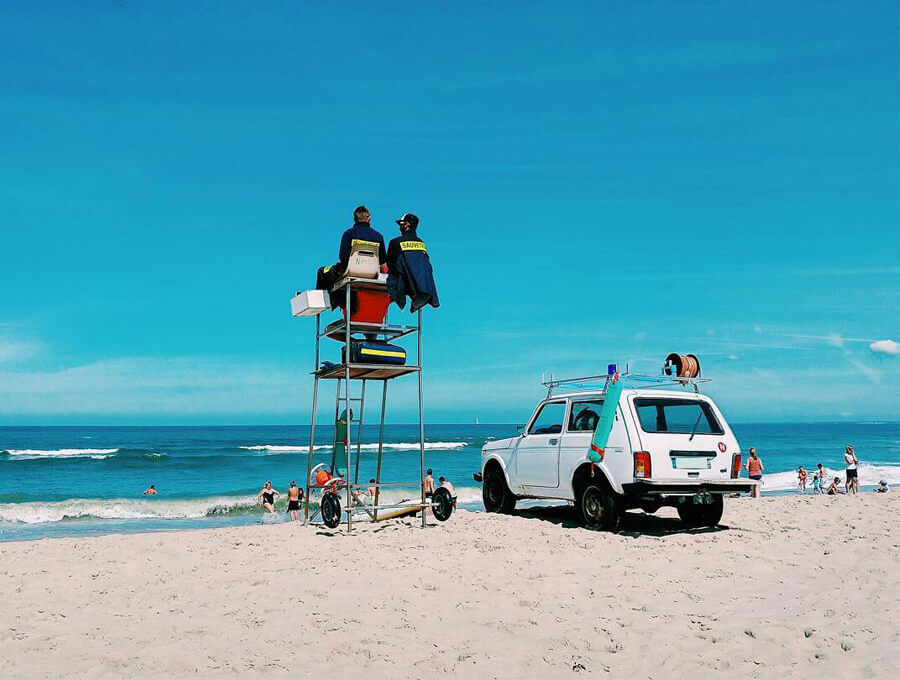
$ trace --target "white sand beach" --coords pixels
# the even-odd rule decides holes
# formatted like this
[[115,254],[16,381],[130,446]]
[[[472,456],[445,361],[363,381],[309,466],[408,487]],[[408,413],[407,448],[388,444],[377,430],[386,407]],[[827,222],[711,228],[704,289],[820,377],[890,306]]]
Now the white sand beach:
[[398,678],[605,677],[674,678],[721,672],[733,677],[899,677],[900,642],[900,494],[865,494],[859,497],[784,497],[727,501],[723,529],[684,532],[668,509],[651,518],[636,512],[618,536],[578,529],[566,511],[536,511],[512,517],[460,512],[447,523],[423,530],[413,521],[360,526],[352,536],[294,524],[0,544],[0,678],[334,677]]

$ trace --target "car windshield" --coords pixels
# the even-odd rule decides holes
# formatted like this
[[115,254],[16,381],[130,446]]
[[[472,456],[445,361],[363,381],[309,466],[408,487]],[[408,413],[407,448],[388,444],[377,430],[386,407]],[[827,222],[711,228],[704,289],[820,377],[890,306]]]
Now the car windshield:
[[672,433],[721,435],[725,432],[707,403],[702,401],[659,398],[636,398],[634,402],[642,429],[649,433]]

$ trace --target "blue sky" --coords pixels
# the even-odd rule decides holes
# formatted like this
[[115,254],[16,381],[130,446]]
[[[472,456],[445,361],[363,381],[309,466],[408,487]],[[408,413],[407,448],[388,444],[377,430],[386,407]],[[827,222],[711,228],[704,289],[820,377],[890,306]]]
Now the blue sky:
[[[900,419],[900,25],[897,2],[503,3],[3,3],[0,16],[0,423],[308,423],[313,325],[288,315],[291,293],[313,285],[315,267],[332,261],[355,204],[366,203],[388,239],[403,211],[416,212],[434,261],[443,307],[425,313],[426,415],[431,422],[521,422],[539,395],[539,375],[592,373],[614,360],[653,373],[669,351],[698,353],[726,415],[735,421]],[[412,421],[412,384],[396,383],[388,415],[395,423]]]

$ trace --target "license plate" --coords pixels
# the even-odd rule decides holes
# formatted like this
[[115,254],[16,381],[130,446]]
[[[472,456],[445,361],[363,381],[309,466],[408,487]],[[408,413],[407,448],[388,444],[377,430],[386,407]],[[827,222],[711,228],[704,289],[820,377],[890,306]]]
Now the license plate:
[[710,469],[710,459],[705,457],[676,457],[672,459],[674,469],[697,470],[703,470]]

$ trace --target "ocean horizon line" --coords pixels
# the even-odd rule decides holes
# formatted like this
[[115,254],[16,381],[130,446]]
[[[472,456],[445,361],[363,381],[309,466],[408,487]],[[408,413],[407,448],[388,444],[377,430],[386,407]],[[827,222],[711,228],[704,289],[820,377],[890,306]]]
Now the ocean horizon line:
[[[113,428],[145,429],[166,428],[211,428],[232,429],[273,427],[290,428],[309,428],[309,424],[285,423],[251,423],[229,424],[204,423],[190,424],[168,424],[164,423],[146,424],[112,423],[72,424],[0,424],[0,429],[41,429],[64,428],[68,429]],[[900,425],[900,419],[865,419],[863,420],[777,420],[729,421],[732,426],[791,425]],[[439,422],[424,422],[426,427],[460,426],[499,427],[505,426],[518,427],[526,423],[521,421],[497,422],[443,421]],[[399,427],[418,427],[418,422],[387,422],[384,426]],[[316,427],[333,427],[333,422],[318,422]],[[378,427],[378,422],[364,423],[364,427]]]

